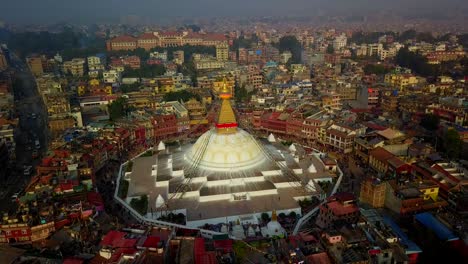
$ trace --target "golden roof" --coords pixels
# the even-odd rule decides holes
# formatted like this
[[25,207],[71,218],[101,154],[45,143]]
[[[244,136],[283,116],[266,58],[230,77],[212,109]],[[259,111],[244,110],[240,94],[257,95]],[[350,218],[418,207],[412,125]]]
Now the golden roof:
[[218,133],[226,134],[235,133],[237,130],[237,123],[234,112],[230,103],[231,94],[230,90],[227,85],[226,78],[224,78],[223,82],[223,86],[220,92],[220,96],[222,99],[222,103],[218,118],[216,125]]

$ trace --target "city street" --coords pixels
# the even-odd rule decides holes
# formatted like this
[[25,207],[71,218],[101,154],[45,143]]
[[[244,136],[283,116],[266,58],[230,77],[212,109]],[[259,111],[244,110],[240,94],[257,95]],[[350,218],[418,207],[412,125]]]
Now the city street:
[[[32,166],[31,174],[35,172],[34,168],[39,163],[41,155],[46,152],[48,139],[47,119],[47,115],[43,101],[38,92],[34,77],[31,73],[26,65],[16,55],[12,54],[11,59],[11,66],[15,71],[15,78],[13,88],[15,102],[15,106],[19,120],[17,131],[15,132],[16,150],[16,167],[11,174],[7,176],[5,183],[1,185],[0,196],[2,202],[0,205],[0,211],[7,211],[13,208],[14,203],[9,198],[15,193],[22,191],[29,181],[32,175],[24,176],[24,166]],[[36,148],[39,156],[34,160],[32,154]],[[39,147],[34,143],[37,139],[39,142]]]

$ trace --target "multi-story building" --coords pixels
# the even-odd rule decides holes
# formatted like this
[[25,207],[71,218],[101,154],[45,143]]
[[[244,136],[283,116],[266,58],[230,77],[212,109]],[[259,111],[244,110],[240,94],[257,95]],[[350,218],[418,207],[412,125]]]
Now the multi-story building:
[[367,45],[367,49],[366,54],[368,56],[378,56],[381,52],[382,48],[383,50],[383,45],[380,43],[374,43],[376,44],[371,44]]
[[318,215],[316,223],[319,227],[324,228],[328,228],[333,227],[336,225],[354,224],[358,221],[360,213],[359,212],[359,208],[356,204],[356,200],[353,194],[347,193],[337,193],[336,195],[330,196],[324,204],[320,205],[319,215]]
[[345,34],[344,34],[337,36],[333,41],[333,47],[335,50],[339,50],[345,47],[346,47],[347,43],[347,38]]
[[389,73],[391,74],[386,74],[385,77],[384,81],[388,84],[399,89],[400,91],[404,91],[407,87],[410,87],[418,84],[419,81],[417,77],[411,74],[399,74]]
[[354,143],[354,139],[358,136],[364,134],[365,130],[365,126],[352,126],[344,124],[333,124],[326,128],[324,132],[325,132],[325,137],[320,138],[321,143],[329,146],[334,149],[343,153],[349,153],[353,151]]
[[386,184],[385,207],[399,214],[404,215],[432,210],[444,207],[448,205],[446,201],[438,197],[439,188],[434,184],[429,181],[412,182],[401,184],[394,180],[390,180],[385,183]]
[[219,69],[224,67],[226,62],[217,60],[215,57],[206,55],[196,54],[195,54],[193,59],[194,59],[195,68],[198,70],[206,70]]
[[178,51],[174,51],[173,54],[174,62],[177,64],[183,64],[185,60],[184,53],[183,49]]
[[167,61],[168,59],[168,53],[166,50],[162,52],[151,52],[150,54],[150,58],[159,59],[157,60]]
[[222,61],[227,61],[229,58],[229,47],[226,42],[226,44],[217,45],[216,48],[216,59]]
[[105,63],[100,56],[89,56],[91,57],[87,57],[88,70],[88,74],[89,76],[94,78],[98,77],[99,73],[105,70]]
[[2,71],[4,70],[8,67],[8,63],[6,57],[1,49],[0,50],[0,71]]
[[159,39],[154,33],[150,32],[149,33],[145,33],[141,35],[136,39],[136,43],[138,48],[142,48],[146,50],[150,50],[156,47],[159,47],[160,45],[160,41]]
[[62,67],[64,72],[70,74],[74,76],[82,76],[84,75],[84,71],[85,61],[83,58],[75,58],[70,61],[66,61],[64,62]]
[[386,184],[378,179],[376,178],[370,178],[365,180],[361,183],[360,196],[360,202],[368,204],[375,208],[379,208],[384,207],[385,201],[385,190]]
[[227,44],[227,39],[223,34],[207,33],[196,33],[184,31],[167,31],[165,32],[159,32],[145,33],[137,37],[127,36],[124,35],[116,37],[107,41],[107,51],[118,50],[133,50],[139,48],[144,48],[146,51],[156,47],[174,47],[186,45],[217,46],[215,45]]
[[131,50],[135,50],[138,46],[137,40],[135,37],[122,35],[112,39],[106,42],[106,47],[108,51]]
[[105,83],[111,83],[111,84],[115,83],[119,83],[121,80],[121,72],[120,72],[116,70],[109,70],[103,72],[103,79]]
[[30,70],[33,74],[35,77],[40,76],[44,73],[43,66],[42,58],[39,56],[33,56],[35,57],[30,57],[26,58],[26,61],[28,66]]
[[468,119],[468,113],[466,110],[466,108],[460,105],[451,104],[443,103],[432,103],[426,107],[425,112],[429,114],[433,114],[446,121],[455,124],[462,126]]
[[[409,166],[393,154],[382,147],[378,147],[370,151],[369,158],[369,166],[377,172],[384,176],[390,173],[390,171],[398,174],[409,170],[410,172]],[[393,169],[389,169],[392,165]]]

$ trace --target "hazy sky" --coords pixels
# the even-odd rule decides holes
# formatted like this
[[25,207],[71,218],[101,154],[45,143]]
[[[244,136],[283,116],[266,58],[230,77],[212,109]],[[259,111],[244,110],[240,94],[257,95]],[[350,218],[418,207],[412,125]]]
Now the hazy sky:
[[63,22],[84,23],[117,21],[124,16],[137,16],[157,21],[166,20],[176,17],[191,18],[228,16],[233,17],[246,17],[258,15],[265,16],[289,15],[294,16],[314,15],[320,12],[332,13],[337,12],[363,13],[378,10],[382,8],[406,12],[410,10],[429,10],[435,13],[450,14],[449,9],[468,9],[468,0],[3,0],[1,5],[0,20],[13,23],[48,23]]

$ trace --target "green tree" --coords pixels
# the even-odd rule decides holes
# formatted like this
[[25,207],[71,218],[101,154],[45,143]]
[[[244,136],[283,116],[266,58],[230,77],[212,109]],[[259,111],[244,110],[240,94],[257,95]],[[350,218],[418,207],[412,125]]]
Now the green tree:
[[195,98],[196,100],[201,101],[201,97],[197,94],[191,92],[187,90],[183,90],[181,91],[171,92],[164,94],[163,99],[165,101],[177,101],[182,100],[184,103],[192,98]]
[[141,90],[140,89],[140,84],[138,83],[134,83],[132,84],[123,84],[119,87],[122,92],[123,93],[127,93],[137,91]]
[[418,33],[414,30],[412,29],[403,32],[398,36],[398,40],[402,42],[412,39],[416,38],[417,34]]
[[108,105],[110,120],[114,121],[126,115],[127,107],[127,101],[124,97],[120,97]]
[[236,84],[236,86],[234,90],[234,97],[237,102],[243,102],[247,100],[249,95],[247,89],[246,90],[245,85],[243,85],[239,87],[238,88]]
[[130,202],[130,206],[142,215],[146,215],[148,207],[148,196],[146,195],[141,195],[140,198],[133,198]]
[[281,38],[280,38],[278,46],[280,52],[289,51],[292,53],[292,62],[295,63],[300,63],[301,61],[302,46],[295,36],[285,36]]
[[132,78],[150,78],[160,76],[165,74],[166,70],[165,66],[161,64],[162,65],[158,64],[154,65],[144,65],[138,69],[125,68],[125,70],[123,73],[123,77]]
[[421,54],[409,51],[406,47],[399,50],[395,58],[397,64],[402,67],[410,68],[415,73],[425,77],[434,76],[440,75],[440,70],[436,66],[428,64],[427,58],[422,55]]
[[459,158],[461,153],[463,142],[460,138],[459,134],[458,133],[455,129],[451,128],[449,128],[446,132],[444,139],[444,143],[447,156],[451,159],[454,159]]
[[270,220],[270,218],[268,214],[266,213],[262,213],[261,215],[261,219],[265,222],[271,221]]
[[326,52],[328,54],[334,54],[335,51],[332,45],[330,43],[327,47]]
[[390,70],[383,65],[375,64],[368,64],[364,67],[363,71],[364,69],[365,74],[369,75],[370,74],[382,75],[387,74]]
[[437,116],[433,114],[425,114],[421,119],[420,124],[421,126],[430,131],[435,131],[438,129],[440,121],[440,118]]

